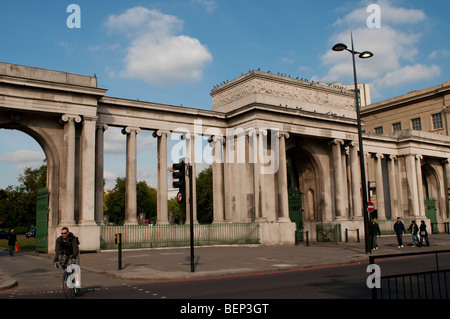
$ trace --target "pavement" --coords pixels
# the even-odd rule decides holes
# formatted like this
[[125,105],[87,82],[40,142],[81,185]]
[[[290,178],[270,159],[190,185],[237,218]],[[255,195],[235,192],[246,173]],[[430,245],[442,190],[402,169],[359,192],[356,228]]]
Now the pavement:
[[[119,271],[119,264],[118,251],[103,251],[96,253],[81,253],[80,258],[80,268],[88,270],[103,275],[126,280],[145,281],[158,281],[187,280],[266,273],[313,268],[317,268],[359,263],[369,263],[369,255],[384,255],[424,251],[450,250],[450,234],[435,234],[430,236],[430,247],[411,247],[410,240],[410,235],[403,235],[404,248],[397,248],[396,236],[383,236],[378,238],[379,249],[374,251],[370,254],[366,254],[364,242],[334,243],[311,243],[307,246],[304,241],[297,246],[265,246],[261,245],[239,246],[194,247],[194,272],[191,271],[191,257],[189,248],[176,248],[133,250],[122,250],[122,267]],[[17,280],[0,271],[0,290],[12,288],[17,284]],[[53,259],[53,254],[35,254],[40,258]]]

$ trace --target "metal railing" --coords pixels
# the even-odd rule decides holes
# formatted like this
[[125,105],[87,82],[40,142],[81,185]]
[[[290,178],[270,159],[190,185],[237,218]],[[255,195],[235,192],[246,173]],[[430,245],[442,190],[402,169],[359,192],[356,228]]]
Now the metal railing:
[[[102,226],[100,233],[100,246],[102,250],[108,250],[117,249],[115,242],[115,234],[122,233],[122,245],[123,249],[157,248],[164,247],[188,247],[190,244],[190,224],[182,225],[161,225],[145,226],[137,225],[115,226]],[[260,244],[259,231],[259,224],[255,223],[216,223],[212,224],[194,224],[194,245],[199,246],[222,245],[251,244]]]
[[[423,258],[427,255],[429,257],[434,255],[434,262],[433,270],[423,271],[416,271],[408,273],[394,274],[380,277],[380,288],[372,288],[372,299],[449,299],[450,273],[450,268],[444,269],[440,269],[439,259],[439,255],[450,254],[450,250],[443,250],[438,251],[389,255],[371,256],[369,258],[370,264],[375,264],[375,259],[382,259],[390,261],[395,261],[401,258],[412,257],[418,257]],[[408,261],[410,263],[420,262],[420,259],[415,258]],[[429,260],[422,263],[428,267],[432,266]],[[446,257],[449,259],[450,255]]]

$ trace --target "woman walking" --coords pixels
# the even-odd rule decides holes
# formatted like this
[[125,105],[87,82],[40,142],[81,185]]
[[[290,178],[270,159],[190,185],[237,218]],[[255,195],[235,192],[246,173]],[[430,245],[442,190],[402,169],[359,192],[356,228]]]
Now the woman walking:
[[8,238],[8,244],[10,248],[9,254],[11,255],[9,256],[14,256],[14,254],[15,246],[17,242],[17,237],[14,228],[11,228],[8,234],[7,240]]

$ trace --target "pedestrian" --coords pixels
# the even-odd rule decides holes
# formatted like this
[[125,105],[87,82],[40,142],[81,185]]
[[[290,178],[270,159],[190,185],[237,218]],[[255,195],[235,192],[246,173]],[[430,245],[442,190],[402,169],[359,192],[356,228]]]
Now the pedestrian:
[[417,233],[418,235],[419,229],[416,223],[415,224],[415,220],[413,220],[410,225],[408,229],[406,230],[411,232],[411,235],[412,247],[416,247],[416,242],[415,244],[416,240],[419,245],[420,245],[419,239]]
[[420,246],[424,245],[423,244],[423,239],[425,238],[427,248],[429,246],[430,246],[428,237],[428,233],[426,229],[426,225],[423,219],[419,228],[420,240]]
[[17,237],[14,228],[11,228],[9,231],[7,238],[8,240],[8,244],[10,248],[9,252],[10,256],[14,256],[15,246],[17,242]]
[[401,222],[400,217],[397,217],[397,221],[394,225],[394,230],[396,234],[398,243],[398,248],[403,248],[402,236],[405,232],[406,235],[406,232],[404,224]]
[[370,223],[369,228],[370,239],[371,239],[372,250],[374,250],[378,249],[377,239],[377,235],[381,236],[381,232],[379,226],[376,222],[376,218],[372,218],[372,223]]

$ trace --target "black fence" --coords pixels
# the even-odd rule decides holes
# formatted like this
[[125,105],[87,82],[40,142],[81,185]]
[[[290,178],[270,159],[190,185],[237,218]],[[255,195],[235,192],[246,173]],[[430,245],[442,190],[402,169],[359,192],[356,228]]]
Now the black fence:
[[[380,288],[372,288],[372,299],[449,299],[450,275],[450,250],[436,251],[390,255],[370,256],[369,263],[379,265],[382,275],[379,279]],[[388,273],[387,276],[382,274]]]

